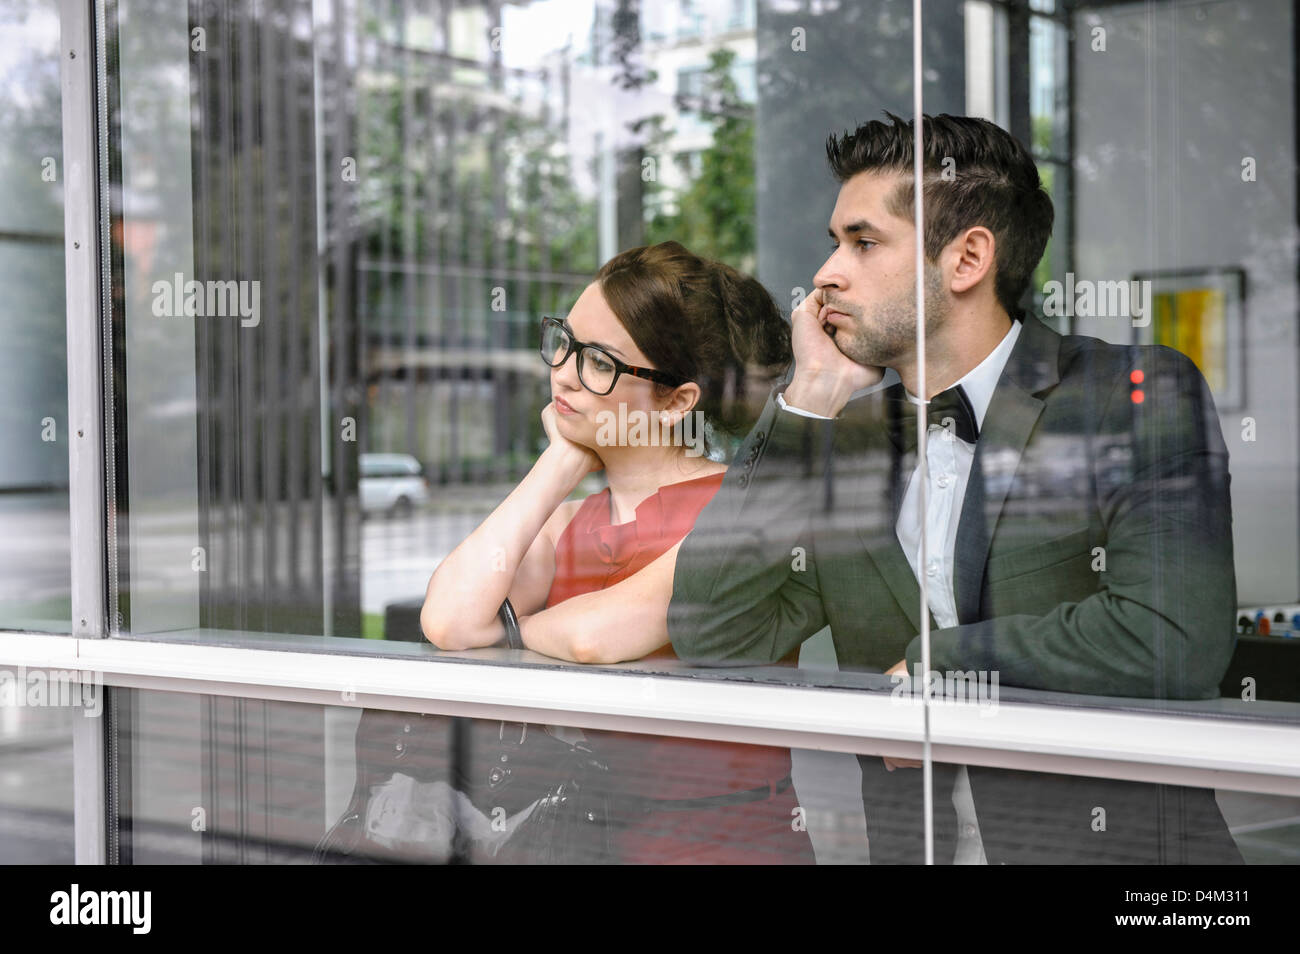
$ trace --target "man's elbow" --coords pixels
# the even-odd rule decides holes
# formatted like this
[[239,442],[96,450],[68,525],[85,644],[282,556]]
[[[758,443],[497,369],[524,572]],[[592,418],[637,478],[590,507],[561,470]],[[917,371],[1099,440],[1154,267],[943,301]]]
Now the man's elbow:
[[1214,638],[1206,637],[1189,645],[1185,665],[1171,667],[1166,682],[1170,697],[1191,700],[1217,699],[1222,695],[1221,686],[1229,668],[1236,644],[1235,632],[1223,635],[1215,634]]
[[1230,630],[1221,632],[1199,623],[1166,631],[1151,644],[1151,668],[1154,678],[1149,674],[1146,679],[1136,678],[1128,693],[1132,697],[1149,697],[1173,701],[1193,701],[1219,698],[1221,683],[1229,667],[1237,638]]

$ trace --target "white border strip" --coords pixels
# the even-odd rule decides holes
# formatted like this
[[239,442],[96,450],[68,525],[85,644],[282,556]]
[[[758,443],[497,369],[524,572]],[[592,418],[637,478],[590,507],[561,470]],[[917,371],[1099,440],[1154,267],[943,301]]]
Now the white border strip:
[[[99,53],[92,40],[91,5],[85,0],[61,0],[59,49],[63,145],[65,274],[68,388],[68,439],[71,563],[70,572],[71,631],[79,637],[103,637],[106,617],[104,575],[104,448],[102,414],[98,202],[95,58]],[[105,862],[105,765],[100,719],[93,719],[74,730],[75,828],[75,860],[79,865]]]
[[[596,670],[567,671],[461,662],[334,655],[148,641],[88,639],[25,633],[0,633],[0,666],[80,670],[109,685],[145,689],[566,724],[572,726],[907,758],[920,757],[924,733],[920,701],[873,692],[636,675]],[[931,747],[936,761],[1300,796],[1300,726],[1051,706],[1010,704],[991,707],[930,703]]]
[[[927,376],[924,229],[924,150],[922,0],[913,0],[913,181],[916,326],[917,396],[922,403],[916,406],[918,460],[917,464],[919,549],[917,566],[919,575],[928,569],[927,539],[928,487],[928,406],[930,398]],[[924,856],[926,865],[934,865],[933,802],[933,771],[930,712],[928,702],[932,686],[925,680],[922,689],[923,744],[922,749]],[[922,674],[931,672],[931,641],[929,625],[928,586],[923,575],[919,580],[919,608]]]

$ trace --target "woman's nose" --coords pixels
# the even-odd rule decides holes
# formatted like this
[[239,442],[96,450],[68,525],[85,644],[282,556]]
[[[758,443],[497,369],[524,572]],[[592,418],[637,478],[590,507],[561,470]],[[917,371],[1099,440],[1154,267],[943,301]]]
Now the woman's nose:
[[581,386],[577,372],[577,357],[576,352],[570,354],[561,365],[552,369],[552,375],[553,381],[575,391]]

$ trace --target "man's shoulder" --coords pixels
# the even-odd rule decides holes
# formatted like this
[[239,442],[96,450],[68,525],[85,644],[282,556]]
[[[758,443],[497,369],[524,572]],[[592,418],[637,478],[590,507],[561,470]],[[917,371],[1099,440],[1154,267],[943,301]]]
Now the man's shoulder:
[[[1136,384],[1150,375],[1172,375],[1181,378],[1200,378],[1201,374],[1194,361],[1183,353],[1166,345],[1142,343],[1116,343],[1088,335],[1071,333],[1060,335],[1059,372],[1062,381],[1081,376],[1095,381],[1111,379],[1118,383],[1121,379]],[[1133,372],[1139,372],[1143,378],[1135,379]]]

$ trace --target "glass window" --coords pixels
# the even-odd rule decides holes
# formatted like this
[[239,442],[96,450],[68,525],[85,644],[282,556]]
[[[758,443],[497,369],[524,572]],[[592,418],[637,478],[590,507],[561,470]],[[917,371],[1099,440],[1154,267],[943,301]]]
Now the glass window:
[[76,672],[5,666],[0,668],[0,864],[73,864],[74,860],[73,732],[77,720],[98,717],[102,711],[102,686],[75,682]]
[[0,282],[7,291],[0,302],[0,329],[6,345],[0,355],[0,441],[6,449],[0,460],[0,629],[71,632],[68,467],[67,369],[63,235],[64,174],[62,145],[58,12],[51,6],[0,2],[0,129],[0,172],[8,186],[0,211]]
[[[911,3],[834,4],[379,3],[347,2],[188,10],[151,2],[109,5],[108,109],[117,482],[117,540],[109,584],[114,636],[226,640],[271,633],[282,646],[328,636],[340,652],[457,658],[505,666],[608,665],[643,674],[892,692],[933,682],[933,702],[1058,706],[1080,725],[1090,709],[1185,715],[1200,725],[1294,724],[1300,711],[1295,352],[1296,233],[1294,161],[1294,10],[1282,0],[1245,4],[972,2],[923,24],[923,64],[913,64]],[[331,847],[365,833],[378,857],[494,861],[540,803],[480,801],[457,786],[499,785],[517,754],[529,787],[544,781],[527,736],[585,792],[617,777],[623,803],[760,792],[771,843],[675,816],[624,857],[705,859],[740,848],[801,860],[920,860],[925,803],[916,765],[645,736],[619,739],[506,725],[235,699],[124,692],[119,847],[133,859],[304,861],[336,823]],[[1257,862],[1285,857],[1295,808],[1271,797],[1056,772],[1046,763],[1014,770],[936,763],[932,796],[939,862]],[[908,203],[879,180],[857,177],[844,131],[911,110],[918,74],[927,114],[983,117],[959,128],[998,147],[930,156],[926,227],[967,234],[967,255],[989,266],[976,286],[926,285],[935,349],[922,382],[907,357],[915,307]],[[828,393],[790,381],[790,320],[799,315],[854,367]],[[674,241],[696,254],[666,281],[637,281],[629,251]],[[552,369],[538,351],[543,316],[564,321],[575,358]],[[30,215],[0,237],[20,257],[57,240]],[[577,363],[601,360],[621,375],[609,403],[585,385]],[[904,390],[933,401],[925,470],[908,439],[919,405]],[[612,850],[579,824],[548,858]],[[425,769],[367,774],[372,752],[397,761],[416,750]],[[911,133],[880,122],[884,154],[906,157]],[[1042,189],[1007,198],[1007,161]],[[520,651],[496,611],[507,595],[520,616]],[[840,183],[826,161],[829,135],[847,152]],[[988,338],[947,347],[979,317]]]
[[114,828],[121,862],[138,864],[447,862],[500,863],[822,863],[866,861],[865,828],[850,755],[788,749],[565,727],[149,691],[116,690],[120,791]]
[[[929,460],[927,565],[919,564],[920,528],[897,517],[920,502],[920,486],[892,432],[894,377],[852,402],[848,420],[828,430],[767,402],[789,363],[787,316],[857,247],[822,239],[842,194],[825,164],[825,139],[887,109],[906,116],[911,107],[910,5],[755,6],[751,27],[735,31],[734,5],[680,5],[675,14],[541,0],[519,4],[316,5],[261,13],[206,7],[199,18],[133,5],[113,8],[110,145],[120,198],[112,225],[123,469],[113,610],[123,635],[219,631],[434,641],[446,651],[470,652],[505,636],[495,610],[509,593],[537,650],[569,661],[620,661],[732,679],[723,661],[773,667],[773,678],[816,683],[831,665],[857,686],[920,661],[920,584],[926,577],[934,671],[997,674],[1002,687],[1073,705],[1112,697],[1233,716],[1259,701],[1295,702],[1272,674],[1289,672],[1297,534],[1275,534],[1292,498],[1291,422],[1260,382],[1285,381],[1287,296],[1294,294],[1292,178],[1258,175],[1258,155],[1294,149],[1247,107],[1292,79],[1278,64],[1246,96],[1224,38],[1250,49],[1287,34],[1284,6],[1162,7],[1147,20],[1127,8],[975,3],[926,23],[922,89],[931,116],[979,107],[1023,147],[1054,209],[1044,248],[1019,249],[1021,285],[989,290],[1008,314],[1031,309],[995,359],[1023,369],[1033,348],[1060,354],[1058,331],[1092,336],[1071,344],[1116,364],[1095,381],[1034,379],[1034,395],[1064,381],[1032,423],[1007,411],[994,374],[972,414],[985,415],[977,452],[935,446]],[[679,286],[735,292],[705,309],[731,366],[704,369],[682,344],[632,329],[631,302],[592,280],[617,254],[668,240],[761,280],[764,293],[719,269]],[[618,406],[674,420],[658,381],[699,378],[703,424],[688,414],[661,432],[683,477],[630,491],[595,419],[628,451],[636,425],[537,353],[542,316],[568,321],[573,337],[619,360]],[[1263,143],[1236,160],[1247,216],[1228,209],[1215,186],[1237,141]],[[636,612],[667,622],[634,651],[608,634],[643,633]],[[652,576],[654,561],[692,526],[674,574]],[[737,568],[743,552],[763,553],[761,579]],[[783,472],[777,433],[804,456]],[[1211,243],[1212,224],[1236,221],[1232,242]],[[1120,83],[1151,74],[1159,82],[1127,97]],[[1168,344],[1166,351],[1110,351],[1100,345]],[[965,495],[978,462],[981,504]],[[1151,178],[1152,156],[1168,162],[1169,176]],[[375,639],[344,650],[382,651]]]
[[[404,863],[921,863],[919,769],[901,767],[889,772],[881,758],[515,722],[139,690],[115,690],[119,791],[113,827],[119,861],[139,864]],[[1043,842],[1051,838],[1057,864],[1097,860],[1133,864],[1274,864],[1295,861],[1297,798],[1274,795],[942,763],[936,765],[935,854],[939,863],[1045,863]]]
[[[117,557],[112,598],[118,634],[140,636],[201,628],[361,637],[404,617],[406,639],[433,568],[522,479],[547,443],[539,413],[549,396],[548,371],[536,353],[539,316],[566,313],[604,260],[621,248],[671,238],[740,267],[754,267],[752,113],[737,88],[754,65],[707,39],[721,34],[702,13],[694,41],[647,47],[640,19],[610,17],[604,7],[541,2],[518,5],[327,5],[259,15],[214,6],[197,19],[137,4],[112,7],[109,26],[119,51],[108,72],[112,167],[122,197],[110,228],[122,373]],[[689,110],[658,91],[677,74],[691,77]],[[753,26],[727,43],[744,53],[753,44]],[[595,475],[573,490],[578,498],[601,489]],[[684,168],[670,158],[685,151],[695,158]],[[717,444],[724,456],[744,430]]]

